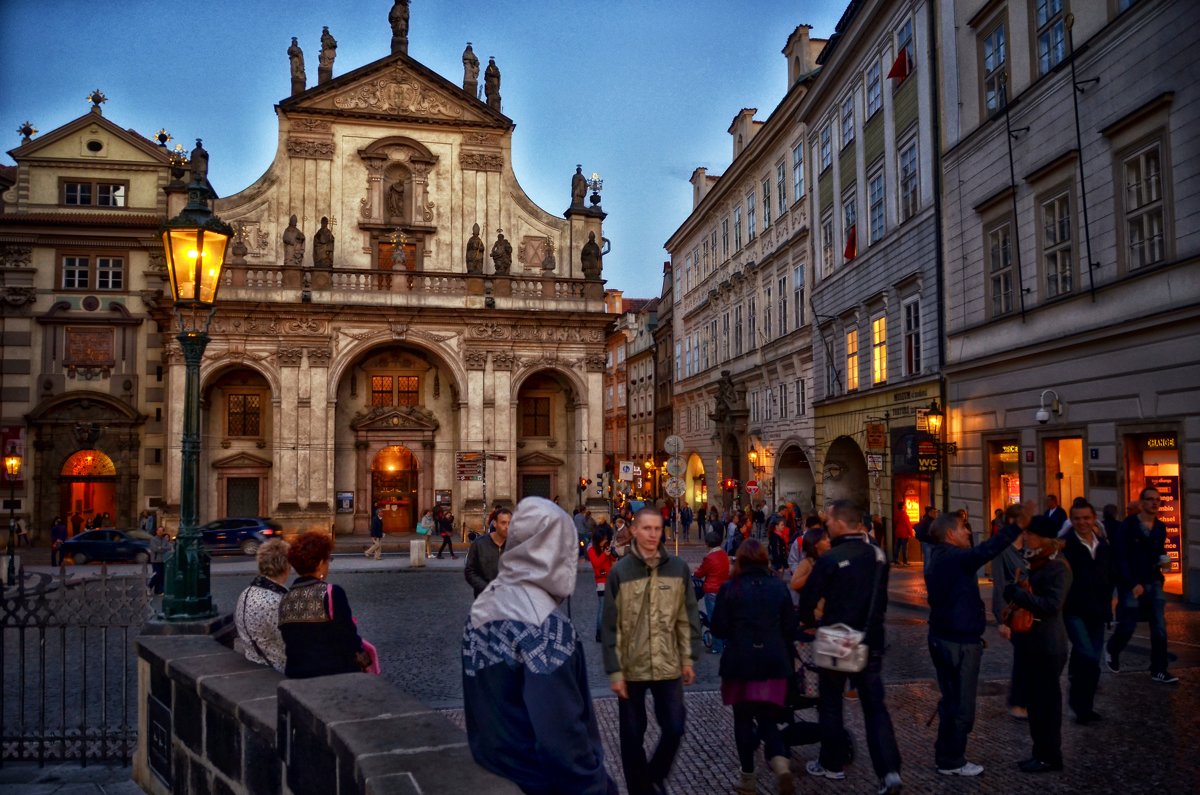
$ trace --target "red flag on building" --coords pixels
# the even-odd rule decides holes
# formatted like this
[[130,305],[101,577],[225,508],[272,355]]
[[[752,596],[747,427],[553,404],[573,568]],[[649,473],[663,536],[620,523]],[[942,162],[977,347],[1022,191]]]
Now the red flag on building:
[[847,232],[847,239],[844,251],[844,259],[848,262],[853,260],[856,256],[856,225],[852,225]]
[[886,77],[902,82],[907,78],[912,71],[913,65],[908,48],[904,47],[900,51],[889,71]]

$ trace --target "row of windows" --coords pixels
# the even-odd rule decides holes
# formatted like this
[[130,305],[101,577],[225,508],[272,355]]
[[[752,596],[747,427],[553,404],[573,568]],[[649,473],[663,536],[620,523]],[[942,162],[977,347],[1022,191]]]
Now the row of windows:
[[[846,329],[844,338],[844,387],[847,392],[860,390],[861,356],[869,356],[871,385],[882,385],[887,383],[889,378],[889,355],[888,350],[889,334],[887,316],[882,314],[870,319],[869,352],[861,354],[859,328]],[[919,375],[922,370],[921,339],[921,316],[919,299],[914,298],[902,303],[901,316],[902,323],[901,372],[903,376]],[[840,393],[843,383],[835,363],[831,356],[827,363],[827,394],[832,395]]]
[[105,256],[68,255],[61,258],[61,287],[65,290],[94,290],[117,291],[124,290],[126,286],[125,271],[125,261],[123,257]]
[[798,378],[790,385],[782,382],[767,388],[750,390],[749,399],[750,422],[763,422],[779,419],[798,418],[807,415],[807,388],[803,378]]
[[61,202],[67,206],[93,206],[118,208],[125,207],[128,187],[127,183],[123,183],[96,181],[63,181],[61,185]]
[[[1162,143],[1155,141],[1134,150],[1120,160],[1121,224],[1124,241],[1123,261],[1129,271],[1164,262],[1166,258],[1164,229],[1166,206],[1163,199]],[[1037,251],[1041,297],[1046,300],[1073,293],[1079,289],[1077,277],[1080,253],[1074,230],[1075,218],[1074,184],[1069,183],[1037,198]],[[1011,214],[985,226],[984,239],[990,316],[999,317],[1016,311],[1020,304],[1015,252],[1014,223]]]

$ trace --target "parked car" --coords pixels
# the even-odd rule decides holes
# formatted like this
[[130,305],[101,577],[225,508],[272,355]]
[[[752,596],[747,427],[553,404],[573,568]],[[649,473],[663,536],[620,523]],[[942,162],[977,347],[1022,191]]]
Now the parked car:
[[131,561],[139,563],[148,563],[151,557],[149,543],[131,537],[124,531],[113,529],[96,529],[81,533],[65,541],[61,549],[62,555],[73,559],[76,564],[85,564],[91,561]]
[[255,517],[232,517],[215,520],[204,525],[200,528],[203,547],[211,553],[224,552],[240,552],[247,555],[254,555],[263,543],[276,537],[282,537],[283,527],[267,518]]

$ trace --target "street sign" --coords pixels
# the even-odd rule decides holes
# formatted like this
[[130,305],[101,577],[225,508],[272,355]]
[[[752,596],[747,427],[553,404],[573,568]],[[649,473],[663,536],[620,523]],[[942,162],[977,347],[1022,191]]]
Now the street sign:
[[928,432],[928,409],[916,409],[916,430],[919,432]]
[[634,461],[619,461],[618,479],[622,481],[632,481],[634,474]]
[[455,451],[455,466],[457,481],[483,481],[485,458],[483,451]]
[[877,454],[867,453],[867,467],[868,471],[877,472],[882,471],[883,458],[882,454]]
[[674,456],[669,458],[666,466],[668,475],[675,477],[680,477],[684,474],[686,467],[682,458],[678,456]]
[[672,434],[664,440],[664,450],[671,456],[678,456],[682,451],[684,447],[684,441],[680,436]]
[[686,485],[685,481],[678,477],[670,477],[665,484],[665,491],[667,495],[673,498],[677,498],[683,495],[686,491]]
[[755,480],[750,480],[745,483],[745,490],[748,494],[753,495],[759,492],[759,483]]

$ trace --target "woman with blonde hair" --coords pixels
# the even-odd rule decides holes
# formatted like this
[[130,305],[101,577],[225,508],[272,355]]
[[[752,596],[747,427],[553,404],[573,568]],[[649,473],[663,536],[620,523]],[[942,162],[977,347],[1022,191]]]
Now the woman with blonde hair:
[[234,617],[238,638],[234,648],[239,650],[252,662],[270,666],[282,673],[285,667],[285,649],[278,623],[279,605],[287,591],[286,585],[290,572],[288,558],[289,544],[281,539],[273,539],[261,545],[256,552],[258,574],[238,598],[234,612]]

